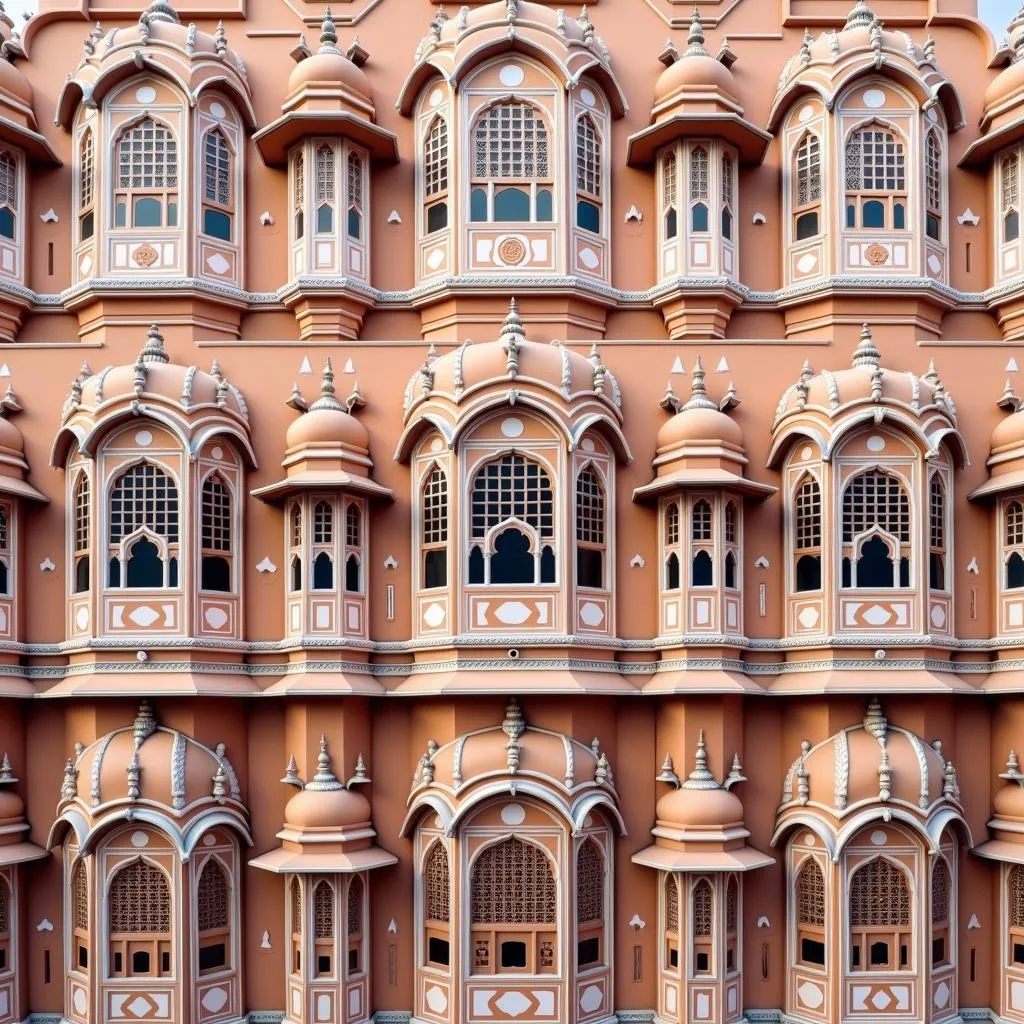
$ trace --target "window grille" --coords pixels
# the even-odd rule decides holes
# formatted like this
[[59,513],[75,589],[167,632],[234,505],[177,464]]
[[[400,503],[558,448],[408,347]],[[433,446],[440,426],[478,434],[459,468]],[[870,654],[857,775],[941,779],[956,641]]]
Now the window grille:
[[10,931],[10,898],[8,886],[5,880],[0,879],[0,935],[8,935]]
[[809,133],[804,135],[798,144],[796,152],[796,206],[812,205],[821,202],[821,181],[820,142],[817,136]]
[[538,111],[527,103],[508,102],[493,105],[479,117],[474,128],[474,177],[496,179],[545,179],[549,176],[547,128]]
[[292,547],[301,547],[302,543],[302,510],[300,504],[293,505],[291,521],[292,529]]
[[5,551],[9,550],[9,518],[7,506],[0,506],[0,550]]
[[1015,865],[1010,868],[1008,878],[1008,915],[1011,928],[1024,928],[1024,866]]
[[12,154],[5,152],[0,155],[0,203],[9,207],[13,210],[17,208],[18,189],[17,184],[17,162]]
[[362,208],[363,198],[363,174],[361,157],[356,152],[349,152],[347,159],[347,185],[348,207],[358,210]]
[[808,478],[799,487],[796,494],[796,549],[820,548],[821,540],[821,491],[816,479]]
[[692,512],[691,529],[691,539],[695,541],[708,541],[712,539],[712,512],[710,504],[702,499],[694,504]]
[[300,884],[297,878],[293,878],[291,885],[291,899],[292,931],[296,934],[301,935],[303,931],[302,922],[303,922],[301,889]]
[[820,867],[816,861],[808,859],[800,870],[797,879],[797,924],[824,927],[825,922],[825,893],[824,878]]
[[360,510],[358,506],[351,502],[346,509],[346,545],[357,548],[360,544]]
[[941,210],[941,151],[936,134],[933,130],[927,137],[925,151],[925,163],[926,203],[929,210],[937,212]]
[[74,494],[74,550],[76,554],[88,550],[90,538],[90,492],[88,476],[83,472],[79,475]]
[[510,453],[481,467],[474,480],[471,499],[472,537],[479,540],[493,527],[515,517],[535,529],[543,541],[554,537],[554,506],[553,491],[547,473],[539,464],[515,453]]
[[446,122],[438,117],[431,126],[424,143],[424,180],[425,196],[430,196],[447,191],[448,185],[448,134]]
[[349,886],[347,900],[348,910],[347,935],[359,935],[362,931],[363,899],[363,881],[357,876],[352,878]]
[[846,183],[848,189],[858,191],[879,191],[900,192],[905,191],[905,158],[903,145],[892,132],[883,129],[867,128],[856,131],[851,135],[846,148]]
[[600,545],[604,543],[604,495],[596,473],[590,469],[585,469],[577,475],[576,494],[577,505],[576,518],[576,540]]
[[319,148],[316,153],[316,204],[333,203],[335,196],[335,164],[334,151],[330,146],[324,145]]
[[1016,546],[1024,544],[1024,507],[1020,502],[1014,501],[1007,506],[1006,517],[1006,545]]
[[736,543],[737,539],[737,521],[735,505],[731,502],[726,504],[724,516],[725,526],[725,538],[727,543]]
[[556,919],[556,886],[548,857],[537,847],[513,837],[486,848],[474,864],[471,887],[472,923],[477,924],[490,923],[513,924],[553,924]]
[[578,850],[577,859],[576,890],[577,896],[577,919],[579,923],[597,921],[603,919],[604,891],[604,869],[603,858],[594,841],[588,838]]
[[174,189],[178,186],[177,145],[176,140],[168,129],[147,118],[125,132],[118,141],[118,187],[122,189]]
[[849,483],[844,494],[842,532],[843,542],[852,542],[854,538],[874,527],[881,529],[903,543],[910,543],[910,514],[908,497],[897,477],[873,470],[858,475]]
[[171,926],[170,891],[166,877],[159,869],[145,862],[137,861],[116,872],[111,886],[109,904],[110,932],[117,934],[138,934],[169,933]]
[[230,153],[228,145],[220,130],[215,129],[208,132],[205,137],[205,147],[204,200],[226,206],[230,204]]
[[713,893],[711,885],[707,879],[700,879],[693,890],[693,937],[698,938],[708,938],[712,937],[713,919]]
[[600,140],[593,123],[589,117],[585,116],[577,120],[576,133],[576,188],[599,198],[601,194],[601,172],[600,165],[601,155]]
[[88,906],[89,908],[87,872],[84,863],[80,861],[75,866],[72,877],[72,898],[73,928],[83,931],[88,931],[89,925]]
[[705,201],[709,198],[708,163],[708,151],[702,147],[695,147],[690,153],[690,168],[689,197],[691,201]]
[[313,523],[313,544],[333,544],[333,507],[328,501],[318,501],[314,508]]
[[425,906],[425,917],[429,920],[444,922],[450,921],[450,878],[448,854],[442,842],[438,839],[431,847],[424,862]]
[[852,879],[850,891],[850,922],[853,927],[910,927],[910,892],[904,872],[887,860],[877,859],[858,869]]
[[448,529],[448,494],[447,479],[441,468],[433,468],[424,486],[423,511],[423,540],[426,544],[447,542]]
[[666,546],[670,546],[678,544],[679,540],[679,528],[680,524],[679,513],[679,509],[677,504],[673,503],[668,506],[666,513],[666,527],[665,540]]
[[738,886],[735,878],[730,878],[727,886],[726,899],[726,928],[727,932],[736,933],[738,925]]
[[670,152],[666,156],[663,165],[663,184],[664,204],[666,208],[674,206],[676,202],[677,191],[676,176],[676,159],[675,154]]
[[950,899],[951,881],[949,869],[944,859],[940,857],[936,862],[932,875],[931,898],[932,924],[948,922],[950,915]]
[[296,211],[302,211],[304,207],[304,195],[305,191],[304,174],[304,155],[300,152],[296,158],[295,165],[294,188],[293,206]]
[[176,485],[166,473],[148,462],[130,468],[117,481],[112,493],[110,505],[110,543],[117,544],[141,528],[146,528],[172,543],[177,543],[179,531],[179,505]]
[[722,197],[723,205],[731,208],[733,204],[733,161],[730,154],[724,153],[721,158]]
[[1001,199],[1003,212],[1017,208],[1019,196],[1019,159],[1017,154],[1013,153],[1004,157],[1001,163]]
[[666,877],[665,888],[665,922],[666,930],[675,933],[679,928],[679,901],[678,884],[675,878],[670,875]]
[[79,202],[82,210],[93,204],[95,192],[95,146],[94,135],[91,129],[87,129],[83,134],[80,145],[79,188]]
[[318,939],[332,938],[334,934],[334,891],[326,881],[320,881],[313,891],[314,937]]
[[221,478],[215,474],[208,477],[203,483],[201,502],[202,547],[207,550],[231,551],[231,505],[230,492]]
[[224,869],[215,859],[209,858],[203,868],[197,889],[197,926],[200,933],[210,930],[225,929],[229,927],[229,885]]
[[945,525],[944,514],[945,498],[943,483],[939,475],[935,473],[932,477],[930,484],[929,506],[930,510],[930,543],[932,548],[939,549],[944,548]]

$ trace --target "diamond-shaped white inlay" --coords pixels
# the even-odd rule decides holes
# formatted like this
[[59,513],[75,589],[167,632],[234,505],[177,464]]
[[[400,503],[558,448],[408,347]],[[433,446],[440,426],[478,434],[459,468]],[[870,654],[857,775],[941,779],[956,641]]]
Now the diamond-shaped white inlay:
[[434,248],[428,255],[426,260],[428,267],[432,270],[437,270],[444,261],[445,257],[444,251],[439,248]]
[[514,1018],[524,1013],[532,1007],[532,1000],[522,992],[514,991],[504,992],[493,1004],[503,1013]]
[[141,627],[145,628],[151,625],[160,617],[157,611],[147,606],[140,606],[132,611],[128,617],[132,622]]
[[227,1004],[229,996],[226,990],[221,987],[215,987],[206,991],[201,1000],[201,1004],[209,1013],[217,1013]]
[[892,1000],[888,993],[883,990],[878,990],[871,996],[870,1001],[873,1006],[880,1011],[889,1006]]
[[817,1009],[824,1003],[824,996],[821,988],[805,980],[797,989],[797,994],[802,1004],[810,1009]]
[[818,609],[812,606],[805,606],[799,613],[797,617],[799,624],[807,629],[813,628],[818,623],[820,615]]
[[946,982],[942,981],[936,986],[933,997],[934,1004],[937,1008],[941,1009],[945,1008],[949,1001],[950,997],[950,989]]
[[431,628],[436,628],[444,622],[446,616],[444,606],[439,603],[435,602],[427,606],[423,614],[423,619],[427,626]]
[[930,616],[932,624],[937,627],[943,627],[946,621],[946,613],[944,608],[940,605],[935,605],[931,610]]
[[591,985],[584,989],[580,997],[579,1003],[580,1007],[585,1013],[589,1013],[593,1012],[599,1008],[602,1002],[603,998],[602,990],[596,985]]
[[893,616],[891,611],[879,605],[872,605],[863,614],[864,621],[873,626],[880,626],[889,622]]
[[206,261],[208,267],[216,274],[223,274],[229,269],[230,264],[221,253],[213,253]]
[[151,1011],[152,1005],[150,1001],[142,995],[138,995],[124,1007],[127,1012],[136,1017],[143,1017]]
[[425,1001],[430,1010],[438,1014],[443,1013],[447,1008],[448,1003],[446,994],[443,989],[435,985],[427,989],[425,996]]
[[215,606],[207,608],[204,612],[204,618],[208,626],[213,629],[219,629],[223,627],[228,620],[228,614],[224,609]]
[[583,623],[591,627],[595,627],[601,624],[605,617],[603,609],[597,604],[593,602],[587,602],[582,607],[580,613],[580,617]]
[[523,603],[518,601],[503,602],[495,611],[495,617],[505,625],[518,625],[523,623],[531,616],[531,609]]

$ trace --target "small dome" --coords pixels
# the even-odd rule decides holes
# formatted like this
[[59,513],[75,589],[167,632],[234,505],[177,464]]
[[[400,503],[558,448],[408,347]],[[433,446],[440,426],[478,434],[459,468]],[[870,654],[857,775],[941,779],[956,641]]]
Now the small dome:
[[696,830],[723,831],[742,826],[744,814],[742,802],[734,793],[720,785],[709,770],[704,740],[702,732],[698,741],[695,768],[682,784],[660,798],[656,806],[656,816],[657,824],[684,831]]
[[985,90],[983,108],[987,117],[1007,113],[1000,109],[1012,101],[1021,99],[1021,92],[1024,87],[1024,8],[1010,22],[1007,28],[1007,39],[1013,51],[1010,63],[990,82]]
[[33,94],[31,86],[23,74],[10,60],[0,58],[0,94],[6,94],[14,98],[27,106],[32,107]]
[[[324,446],[339,446],[356,449],[362,454],[367,454],[369,447],[369,432],[336,396],[333,369],[329,358],[324,366],[321,388],[321,396],[309,406],[308,410],[288,427],[286,438],[286,448],[290,453],[295,449],[311,445]],[[357,385],[350,401],[353,405],[360,402]]]
[[1006,784],[997,791],[993,801],[993,806],[996,817],[1013,822],[1024,822],[1024,786],[1020,780]]
[[[371,819],[371,807],[369,801],[360,793],[344,785],[331,771],[326,739],[322,735],[318,760],[318,772],[286,805],[284,820],[285,829],[300,831],[338,831],[356,826],[369,826]],[[360,779],[361,758],[356,778]]]
[[[659,453],[686,444],[701,443],[717,445],[723,444],[742,449],[744,441],[741,427],[707,396],[704,382],[705,372],[698,356],[692,374],[691,397],[679,407],[677,413],[658,430],[657,445]],[[668,396],[666,402],[672,403]]]
[[0,836],[4,832],[5,827],[9,828],[23,823],[25,806],[23,799],[13,790],[13,784],[18,780],[14,778],[8,756],[4,753],[0,766]]
[[[994,454],[1024,445],[1024,407],[999,422],[991,434],[990,450]],[[1007,387],[1007,393],[1011,393]]]
[[[0,402],[0,463],[6,457],[24,460],[24,438],[19,428],[4,413],[3,406]],[[6,398],[13,401],[13,393],[9,387]]]
[[335,26],[328,7],[323,18],[320,46],[314,54],[300,61],[290,73],[287,92],[289,96],[311,85],[340,85],[354,94],[358,99],[372,108],[373,100],[372,88],[365,73],[339,49]]
[[705,47],[705,38],[699,14],[695,9],[689,33],[687,50],[664,71],[660,75],[655,86],[654,97],[655,108],[669,102],[679,93],[694,90],[718,90],[731,101],[737,102],[737,89],[733,74],[727,66],[709,53]]

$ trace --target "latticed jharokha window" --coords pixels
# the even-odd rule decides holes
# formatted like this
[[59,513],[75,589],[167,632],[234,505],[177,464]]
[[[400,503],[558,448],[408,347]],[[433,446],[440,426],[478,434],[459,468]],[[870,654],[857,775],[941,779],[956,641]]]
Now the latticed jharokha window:
[[576,159],[576,226],[597,233],[601,231],[601,141],[594,122],[587,114],[576,121],[575,155]]
[[[547,473],[539,463],[516,453],[510,453],[484,465],[475,476],[471,492],[471,549],[469,561],[469,583],[534,584],[555,582],[554,533],[554,501],[553,490]],[[492,529],[510,524],[492,536],[494,550],[490,553],[488,578],[484,550]],[[530,536],[516,524],[523,524],[533,531],[540,554],[539,560]]]
[[75,864],[71,874],[70,903],[73,947],[71,969],[81,972],[87,972],[89,965],[89,905],[88,878],[84,862],[80,858]]
[[736,876],[731,876],[728,881],[726,888],[726,968],[727,972],[735,971],[738,967],[739,931],[739,888]]
[[702,878],[693,886],[692,899],[691,934],[693,945],[693,955],[694,973],[699,974],[707,974],[712,972],[712,951],[714,916],[714,893],[710,882],[706,878]]
[[171,973],[171,930],[172,920],[170,885],[165,875],[156,867],[143,861],[135,861],[115,873],[109,890],[108,905],[111,974],[115,977],[166,976]]
[[95,228],[95,138],[93,129],[89,128],[83,132],[79,147],[79,241],[85,241],[93,236]]
[[305,189],[305,164],[303,151],[299,150],[294,159],[293,182],[293,194],[292,207],[295,239],[301,239],[304,235]]
[[450,966],[450,874],[447,850],[441,840],[436,840],[429,848],[423,864],[424,939],[426,960],[431,966],[445,968]]
[[231,152],[227,141],[221,129],[213,128],[205,134],[203,146],[203,156],[204,164],[203,187],[202,229],[206,235],[230,242],[232,233],[232,207]]
[[475,221],[547,222],[553,219],[551,173],[549,163],[548,129],[539,111],[529,103],[510,101],[493,104],[480,114],[472,129],[472,181],[470,197],[470,220]]
[[911,912],[911,896],[906,873],[887,859],[878,858],[857,869],[850,882],[849,905],[851,970],[904,970],[910,968]]
[[795,493],[794,504],[795,587],[797,591],[807,591],[821,589],[821,493],[819,484],[813,477],[807,476],[800,483]]
[[312,518],[313,522],[312,590],[333,590],[335,585],[334,518],[334,506],[330,501],[320,500],[314,505]]
[[797,958],[801,963],[824,967],[825,963],[825,931],[826,909],[824,876],[818,862],[809,857],[798,871],[795,887],[798,947]]
[[196,897],[198,942],[198,963],[200,975],[224,969],[228,964],[231,913],[230,902],[231,891],[227,874],[219,861],[211,857],[204,863],[199,880]]
[[312,894],[313,914],[314,974],[318,977],[333,976],[334,970],[335,927],[335,893],[331,885],[326,881],[321,881],[316,884]]
[[74,520],[73,530],[74,570],[74,593],[80,593],[88,591],[90,584],[90,524],[91,520],[89,479],[85,472],[81,471],[76,479],[73,495]]
[[1005,505],[1004,548],[1003,555],[1005,567],[1005,589],[1016,589],[1024,587],[1024,505],[1016,499]]
[[201,545],[202,549],[201,580],[201,589],[224,592],[231,591],[232,512],[230,490],[224,480],[217,474],[210,474],[203,483],[201,495]]
[[941,236],[941,225],[943,204],[942,199],[942,152],[937,133],[933,130],[928,133],[925,145],[925,193],[926,199],[925,222],[926,234],[933,239],[939,240]]
[[694,545],[691,561],[690,584],[694,586],[711,586],[714,582],[713,553],[713,517],[711,504],[704,499],[699,499],[693,505],[691,511],[690,538]]
[[11,570],[11,527],[13,512],[13,507],[8,504],[0,504],[0,595],[10,595],[13,581]]
[[1014,865],[1009,867],[1006,878],[1007,889],[1006,898],[1006,919],[1009,933],[1008,938],[1009,960],[1013,965],[1024,965],[1024,865]]
[[946,511],[945,488],[943,480],[939,473],[933,473],[929,486],[929,585],[932,590],[947,590],[946,575]]
[[709,201],[710,195],[709,172],[709,158],[707,149],[701,146],[696,146],[690,151],[689,162],[689,185],[688,192],[691,230],[695,232],[704,232],[709,230]]
[[603,930],[605,882],[604,875],[604,859],[596,842],[592,839],[586,839],[577,851],[576,864],[577,968],[581,969],[600,964],[603,960]]
[[364,885],[360,877],[356,876],[350,881],[347,900],[348,909],[347,932],[349,936],[362,934],[363,902]]
[[345,540],[347,551],[345,561],[345,588],[347,592],[357,593],[361,591],[361,567],[359,550],[361,542],[361,509],[355,502],[349,502],[345,510]]
[[846,227],[851,228],[890,229],[901,230],[906,228],[906,174],[904,144],[894,132],[880,127],[868,127],[852,132],[846,144]]
[[176,227],[178,222],[178,159],[176,139],[168,128],[149,117],[124,131],[117,143],[117,185],[115,197],[115,227]]
[[667,507],[665,513],[665,547],[667,553],[664,568],[664,590],[677,590],[680,586],[680,556],[678,550],[672,550],[680,544],[680,513],[678,503],[672,502]]
[[678,968],[680,960],[680,924],[679,913],[680,909],[679,890],[679,884],[674,875],[669,874],[665,876],[664,887],[664,929],[663,946],[664,967],[672,969]]
[[303,572],[303,513],[301,505],[297,501],[291,508],[290,514],[289,531],[290,563],[289,586],[290,591],[294,593],[300,591],[304,585]]
[[665,238],[670,239],[677,237],[678,231],[677,186],[677,159],[674,152],[670,151],[664,156],[662,168],[663,218]]
[[18,209],[18,163],[16,157],[9,152],[2,152],[0,156],[0,235],[9,239],[14,239],[16,234],[16,220]]
[[898,477],[876,470],[870,470],[853,477],[844,491],[842,507],[842,540],[843,544],[842,583],[843,587],[878,588],[906,587],[910,585],[910,555],[911,551],[910,508],[907,493]]
[[422,521],[423,571],[423,586],[427,588],[444,587],[447,583],[448,501],[448,484],[446,474],[438,467],[434,467],[428,475],[423,486],[422,499],[423,516]]
[[1002,239],[1004,243],[1018,240],[1020,233],[1019,178],[1019,158],[1017,152],[1003,156],[1000,166],[1000,195],[1002,226]]
[[346,163],[347,191],[347,204],[346,231],[349,237],[358,240],[362,237],[362,228],[364,208],[364,201],[363,160],[357,152],[349,152]]
[[585,587],[600,587],[604,585],[605,517],[604,491],[596,471],[591,468],[585,468],[577,476],[576,489],[577,585]]
[[730,153],[723,153],[721,159],[721,186],[722,192],[721,227],[723,239],[731,240],[732,236],[733,213],[734,209],[734,162]]
[[448,204],[447,199],[449,182],[448,159],[448,130],[446,122],[437,116],[431,124],[424,141],[423,158],[423,173],[425,206],[425,227],[428,234],[445,228],[448,224]]
[[932,967],[948,964],[951,960],[950,939],[952,881],[949,866],[945,858],[940,856],[935,862],[932,872],[931,891]]
[[[177,487],[168,474],[149,462],[132,466],[117,479],[110,498],[109,583],[110,587],[176,587],[178,583],[179,505]],[[122,559],[126,562],[123,583],[122,578]]]
[[805,133],[797,145],[794,158],[793,198],[794,206],[794,234],[797,241],[817,236],[821,231],[822,176],[819,138],[811,133]]
[[315,212],[317,233],[331,233],[334,229],[334,212],[336,191],[335,182],[335,155],[333,147],[324,143],[315,152]]

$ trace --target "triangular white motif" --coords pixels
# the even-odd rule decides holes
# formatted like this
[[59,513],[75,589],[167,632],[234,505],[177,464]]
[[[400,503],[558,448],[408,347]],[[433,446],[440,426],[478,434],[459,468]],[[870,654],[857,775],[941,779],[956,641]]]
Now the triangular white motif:
[[624,220],[626,222],[642,222],[643,216],[642,212],[634,205],[630,206],[625,215]]
[[645,929],[646,923],[638,914],[634,914],[628,923],[632,927],[635,929]]
[[764,555],[760,555],[754,562],[754,566],[758,568],[769,568],[770,564],[768,560]]
[[58,216],[52,207],[47,210],[47,211],[40,215],[40,220],[44,223],[57,223],[59,220]]
[[976,227],[980,222],[980,217],[974,213],[968,206],[957,218],[958,224],[963,225],[968,223]]
[[276,565],[269,557],[265,556],[256,566],[257,571],[263,573],[274,573],[277,569]]
[[37,931],[42,932],[46,931],[51,933],[54,929],[54,925],[45,917],[37,924]]
[[387,219],[387,223],[402,223],[402,220],[397,210],[392,210]]
[[393,917],[389,923],[387,927],[388,932],[392,934],[398,934],[398,926],[396,921]]
[[1017,362],[1015,358],[1011,356],[1006,365],[1005,370],[1007,372],[1018,372],[1019,368]]
[[303,358],[299,371],[300,374],[312,374],[312,367],[308,356]]
[[631,568],[641,568],[645,567],[646,563],[645,559],[638,553],[632,557],[629,564]]
[[10,377],[12,373],[8,364],[4,363],[0,368],[0,378],[6,377]]
[[349,358],[344,365],[343,372],[346,374],[355,374],[355,369],[353,360]]
[[980,924],[978,918],[976,914],[972,914],[969,919],[967,926],[969,930],[980,929]]
[[977,575],[981,572],[980,571],[976,557],[973,557],[966,567],[968,572]]
[[261,213],[259,218],[262,225],[266,226],[270,226],[274,224],[274,219],[270,212],[265,210]]
[[725,356],[722,356],[716,368],[716,373],[720,373],[729,372],[730,367]]
[[767,916],[762,916],[758,917],[757,926],[759,929],[764,928],[771,928],[770,922]]
[[386,569],[393,570],[398,568],[398,562],[393,556],[389,554],[384,561],[384,568]]
[[40,571],[47,572],[51,572],[55,570],[56,566],[54,562],[48,558],[45,558],[40,564]]
[[271,945],[269,931],[264,931],[261,942],[261,949],[268,950],[272,948]]
[[676,374],[686,374],[681,361],[681,357],[677,356],[671,367],[671,373]]

